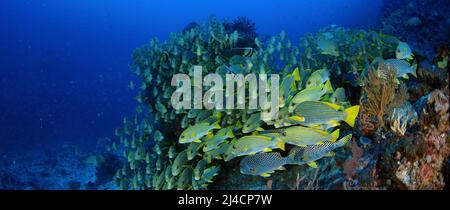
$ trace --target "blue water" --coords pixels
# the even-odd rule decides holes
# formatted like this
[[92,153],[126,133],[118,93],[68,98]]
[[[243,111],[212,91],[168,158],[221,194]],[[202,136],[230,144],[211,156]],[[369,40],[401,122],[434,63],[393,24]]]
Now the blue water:
[[123,116],[132,114],[136,105],[134,98],[135,92],[127,88],[130,80],[137,80],[129,69],[133,50],[144,44],[152,37],[167,39],[170,32],[179,31],[190,21],[203,22],[213,13],[220,19],[233,19],[239,16],[247,16],[257,24],[257,32],[261,35],[278,33],[284,29],[294,41],[307,32],[312,32],[331,24],[354,28],[371,28],[379,16],[382,0],[288,0],[284,1],[238,0],[194,0],[190,1],[174,0],[135,0],[131,1],[117,0],[43,0],[35,1],[14,0],[1,2],[0,13],[0,150],[14,150],[20,148],[30,150],[63,142],[68,142],[86,147],[95,144],[98,138],[113,136],[115,128],[121,126]]

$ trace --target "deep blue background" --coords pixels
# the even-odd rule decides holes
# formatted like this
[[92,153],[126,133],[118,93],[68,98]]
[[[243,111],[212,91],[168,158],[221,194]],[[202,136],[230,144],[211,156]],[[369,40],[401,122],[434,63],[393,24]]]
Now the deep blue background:
[[295,41],[306,32],[313,32],[324,26],[332,24],[356,28],[367,28],[374,24],[378,17],[381,6],[381,0],[291,0],[287,1],[235,0],[171,0],[88,0],[5,0],[0,8],[0,149],[8,150],[15,146],[33,148],[37,145],[49,145],[60,142],[70,142],[82,145],[94,144],[98,138],[113,135],[114,128],[120,126],[122,117],[133,113],[135,105],[134,97],[135,93],[127,88],[129,81],[134,78],[129,69],[133,50],[144,44],[152,37],[167,38],[170,32],[179,31],[190,21],[204,22],[210,14],[214,14],[219,18],[233,19],[238,16],[246,16],[257,23],[258,32],[263,35],[279,33],[283,29]]

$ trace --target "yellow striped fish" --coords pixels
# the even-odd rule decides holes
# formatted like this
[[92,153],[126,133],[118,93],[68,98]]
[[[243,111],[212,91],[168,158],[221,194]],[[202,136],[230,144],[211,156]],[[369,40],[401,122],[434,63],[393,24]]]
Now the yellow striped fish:
[[358,115],[360,106],[353,106],[344,110],[342,106],[325,102],[315,101],[307,101],[298,105],[294,111],[295,115],[299,116],[304,117],[305,120],[299,124],[311,127],[311,126],[330,125],[333,127],[338,126],[340,121],[344,121],[352,127],[354,127],[355,120]]

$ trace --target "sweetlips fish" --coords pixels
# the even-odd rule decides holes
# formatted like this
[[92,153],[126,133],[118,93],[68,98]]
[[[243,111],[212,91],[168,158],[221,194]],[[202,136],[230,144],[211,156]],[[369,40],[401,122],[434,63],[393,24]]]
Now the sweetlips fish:
[[243,158],[240,163],[240,173],[248,175],[258,175],[264,177],[269,177],[271,173],[272,173],[276,170],[284,170],[284,165],[292,161],[287,157],[282,157],[280,153],[276,152],[271,152],[269,153],[259,153],[254,155],[250,155]]
[[331,133],[318,129],[300,126],[293,126],[291,127],[283,128],[281,129],[269,130],[259,133],[262,135],[266,135],[280,140],[286,143],[293,145],[307,147],[305,146],[311,145],[320,144],[327,141],[335,142],[339,136],[340,130],[338,129]]
[[320,50],[322,54],[326,55],[339,56],[338,46],[337,45],[334,41],[321,37],[317,42],[317,46],[319,50]]
[[261,152],[269,152],[273,149],[280,149],[284,150],[285,146],[284,142],[276,138],[263,135],[252,135],[248,136],[245,136],[230,143],[229,147],[225,154],[225,162],[239,156],[252,155]]
[[146,179],[144,181],[145,185],[147,188],[151,188],[152,186],[152,179],[149,178],[149,176],[146,176]]
[[130,81],[129,86],[128,84],[129,89],[133,90],[135,86],[133,81]]
[[193,142],[201,142],[201,138],[207,135],[212,135],[212,130],[221,128],[219,124],[219,120],[217,122],[212,124],[206,123],[200,123],[189,127],[182,132],[179,138],[179,143],[183,144]]
[[188,160],[192,160],[194,158],[198,155],[198,151],[203,145],[203,143],[191,142],[188,147],[187,150],[187,156]]
[[346,98],[346,96],[344,88],[337,88],[333,93],[331,97],[330,98],[330,102],[333,103],[337,104],[345,102]]
[[280,90],[279,101],[280,107],[284,107],[284,106],[287,100],[288,102],[292,96],[291,97],[291,92],[294,92],[292,91],[297,90],[296,83],[294,75],[290,74],[283,78],[283,79],[280,85]]
[[178,154],[174,161],[172,165],[171,171],[173,176],[177,176],[185,166],[188,161],[187,152],[187,150],[184,150]]
[[408,73],[412,74],[413,76],[417,78],[416,69],[417,71],[417,64],[416,64],[412,66],[407,62],[403,60],[395,59],[389,59],[384,61],[385,65],[389,66],[395,69],[396,71],[396,76],[398,77],[402,77],[406,79],[409,79]]
[[156,173],[155,173],[152,178],[152,184],[153,188],[157,188],[156,187],[158,183],[158,179],[160,174]]
[[212,115],[212,111],[210,110],[204,110],[200,111],[196,117],[195,122],[195,123],[199,123],[202,122]]
[[159,155],[156,162],[156,169],[157,171],[161,170],[162,166],[162,160],[160,159],[162,159]]
[[411,60],[413,59],[413,55],[412,51],[410,47],[407,43],[403,42],[399,42],[399,43],[396,50],[396,58],[402,60]]
[[[156,154],[161,155],[162,152],[160,147],[159,144],[155,144],[154,148],[152,149],[154,150]],[[139,160],[138,158],[137,160]]]
[[169,148],[168,152],[168,156],[170,159],[175,158],[176,152],[175,148],[172,144]]
[[206,168],[203,173],[201,179],[203,181],[207,183],[212,183],[213,179],[218,173],[219,169],[220,170],[219,166],[211,166],[213,167]]
[[263,124],[263,121],[261,119],[261,114],[262,113],[258,112],[251,115],[250,116],[246,121],[243,126],[242,132],[245,134],[248,133],[252,132],[256,130],[261,131],[259,130],[263,130],[259,127]]
[[169,182],[170,178],[172,177],[172,173],[171,171],[172,167],[170,163],[165,167],[168,169],[163,171],[165,172],[164,178],[165,176],[165,181],[168,182]]
[[410,27],[416,27],[422,24],[422,22],[420,18],[418,17],[413,17],[409,19],[405,22],[405,26]]
[[199,161],[198,161],[195,167],[193,172],[194,174],[194,179],[197,181],[201,179],[199,178],[201,178],[206,167],[208,163],[208,161],[203,159]]
[[185,167],[183,171],[178,179],[177,186],[177,190],[181,190],[188,189],[191,187],[192,175],[192,168],[188,167]]
[[297,116],[291,116],[288,110],[289,109],[288,105],[287,107],[283,107],[281,110],[280,109],[276,115],[276,119],[275,122],[271,123],[271,122],[265,122],[270,125],[271,124],[276,128],[287,127],[293,125],[297,125],[301,122],[305,120],[303,117]]
[[167,189],[169,190],[174,189],[176,184],[177,184],[177,178],[176,176],[172,176],[167,183]]
[[158,99],[156,104],[155,107],[158,112],[163,115],[163,114],[167,113],[167,108],[161,103],[159,99]]
[[329,80],[324,84],[326,85],[312,87],[308,88],[305,89],[296,94],[291,100],[289,104],[289,112],[293,112],[297,105],[303,102],[308,101],[316,101],[320,100],[322,96],[333,91],[330,81]]
[[221,160],[228,150],[230,146],[230,144],[228,141],[224,141],[223,143],[217,146],[218,147],[214,149],[204,153],[204,159],[208,161],[208,163],[215,159]]
[[358,105],[350,107],[344,110],[342,106],[325,102],[315,101],[307,101],[298,105],[294,112],[297,115],[305,118],[305,121],[301,122],[301,124],[310,127],[312,126],[329,125],[332,127],[338,126],[340,121],[344,121],[352,127],[354,127],[355,121],[358,115],[360,106]]
[[[158,176],[156,181],[156,185],[154,185],[154,187],[157,191],[158,190],[162,189],[165,182],[165,173],[163,170]],[[163,169],[166,170],[170,170],[167,168]]]
[[187,114],[188,118],[196,118],[202,110],[198,109],[190,109]]
[[234,128],[230,126],[230,127],[223,128],[218,131],[212,138],[204,137],[203,141],[204,141],[205,144],[203,148],[203,152],[207,152],[217,148],[217,146],[224,142],[224,140],[231,138],[234,138],[233,129]]
[[321,69],[313,72],[309,77],[306,84],[306,88],[314,87],[318,87],[318,86],[322,87],[325,82],[329,80],[330,80],[330,72],[326,69]]
[[154,140],[157,142],[161,142],[164,138],[163,134],[158,130],[155,131],[153,137],[154,135]]
[[349,134],[335,142],[327,141],[322,144],[318,145],[312,145],[305,147],[295,147],[291,149],[288,156],[290,160],[290,164],[298,164],[296,165],[308,164],[310,167],[317,168],[315,161],[320,159],[326,156],[334,156],[333,150],[337,148],[341,147],[351,140],[353,134]]
[[189,121],[190,121],[188,117],[187,116],[186,114],[182,119],[181,122],[181,128],[185,129],[186,128],[189,126]]

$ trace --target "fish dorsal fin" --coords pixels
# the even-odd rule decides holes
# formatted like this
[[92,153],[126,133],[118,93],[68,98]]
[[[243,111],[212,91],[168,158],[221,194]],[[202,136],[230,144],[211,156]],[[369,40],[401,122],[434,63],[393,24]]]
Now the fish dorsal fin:
[[262,151],[267,152],[271,152],[273,150],[270,148],[266,148]]
[[337,111],[341,110],[344,108],[342,106],[335,104],[334,104],[327,102],[320,102],[323,103],[329,106]]
[[309,127],[317,130],[321,130],[322,126],[323,125],[317,124],[313,124],[315,125],[310,125]]
[[281,166],[276,170],[285,170],[287,169],[283,166]]
[[271,174],[269,173],[264,173],[259,176],[261,176],[267,178],[271,176]]
[[331,137],[332,137],[330,141],[333,142],[335,142],[338,138],[340,134],[340,130],[338,128],[337,130],[331,133]]
[[315,126],[310,128],[312,129],[316,132],[321,134],[322,135],[326,136],[330,135],[330,133],[324,130],[320,129],[320,126]]
[[333,127],[336,127],[340,125],[339,121],[335,120],[331,120],[328,122],[328,126],[329,125]]
[[305,120],[305,118],[300,116],[292,116],[288,118],[294,121],[300,122],[304,122]]
[[318,166],[316,162],[312,161],[313,162],[309,162],[306,164],[312,168],[318,168]]

